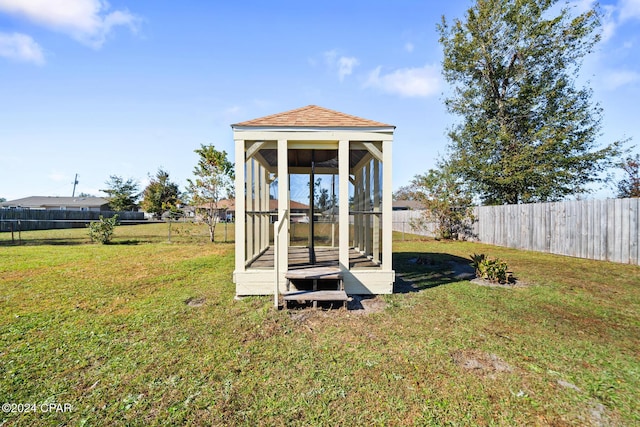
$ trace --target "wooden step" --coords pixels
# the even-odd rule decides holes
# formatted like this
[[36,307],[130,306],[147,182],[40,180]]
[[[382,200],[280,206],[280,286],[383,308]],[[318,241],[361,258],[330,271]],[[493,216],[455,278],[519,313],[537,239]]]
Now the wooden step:
[[293,291],[283,294],[283,298],[285,305],[285,310],[287,307],[287,301],[312,301],[315,308],[317,301],[343,301],[345,308],[348,297],[344,290],[319,290],[315,291]]
[[313,301],[345,301],[349,299],[345,291],[341,290],[328,290],[308,291],[304,290],[302,291],[293,291],[283,294],[283,299],[289,301],[295,300],[300,301],[304,300]]
[[314,267],[310,268],[306,268],[290,270],[285,274],[285,278],[289,280],[342,280],[343,275],[339,268],[325,267]]

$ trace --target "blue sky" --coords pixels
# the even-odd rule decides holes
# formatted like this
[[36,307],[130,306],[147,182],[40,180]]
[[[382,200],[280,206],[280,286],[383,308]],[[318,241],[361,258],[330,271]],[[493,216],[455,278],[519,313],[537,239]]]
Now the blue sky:
[[[142,189],[160,166],[183,188],[198,159],[193,150],[204,144],[213,144],[233,157],[232,123],[313,104],[397,126],[394,144],[394,188],[407,184],[414,175],[426,172],[445,151],[447,127],[456,119],[445,112],[442,101],[447,89],[440,76],[441,53],[436,26],[443,14],[450,20],[462,16],[472,2],[457,0],[442,2],[404,0],[392,1],[192,1],[0,0],[0,196],[9,200],[34,195],[71,196],[74,174],[79,174],[77,191],[99,195],[110,175],[137,179]],[[640,145],[640,0],[604,1],[603,41],[585,62],[582,72],[594,90],[594,98],[604,109],[602,144],[627,137]],[[597,191],[593,197],[613,196],[611,188]],[[589,6],[591,1],[573,2],[578,10]]]

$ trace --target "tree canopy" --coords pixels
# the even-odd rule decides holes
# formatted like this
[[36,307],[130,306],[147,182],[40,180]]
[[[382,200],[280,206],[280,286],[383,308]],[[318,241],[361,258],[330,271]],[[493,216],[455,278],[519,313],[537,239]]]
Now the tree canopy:
[[180,193],[178,185],[170,180],[169,173],[161,168],[159,168],[155,176],[151,178],[150,182],[143,192],[143,199],[140,205],[144,210],[157,216],[161,216],[164,212],[172,210],[176,208],[179,201]]
[[635,157],[628,157],[622,162],[619,165],[623,170],[625,174],[624,178],[618,182],[617,188],[618,190],[618,197],[623,198],[631,198],[640,197],[640,154],[636,154]]
[[125,180],[121,176],[111,175],[109,179],[105,183],[108,188],[100,190],[108,195],[109,203],[112,210],[117,211],[128,211],[135,210],[137,207],[136,202],[140,196],[138,183],[132,178]]
[[602,147],[596,141],[600,135],[602,111],[598,104],[591,102],[592,92],[588,87],[577,87],[576,79],[583,59],[599,40],[599,15],[596,9],[578,15],[567,7],[559,8],[556,0],[478,0],[467,12],[464,20],[455,19],[451,24],[444,17],[438,28],[444,53],[443,74],[446,81],[452,85],[452,93],[444,100],[448,111],[460,117],[460,121],[450,128],[449,160],[455,172],[469,183],[485,204],[493,204],[550,201],[589,191],[590,184],[604,181],[602,173],[614,165],[614,158],[619,155],[621,142],[617,141]]

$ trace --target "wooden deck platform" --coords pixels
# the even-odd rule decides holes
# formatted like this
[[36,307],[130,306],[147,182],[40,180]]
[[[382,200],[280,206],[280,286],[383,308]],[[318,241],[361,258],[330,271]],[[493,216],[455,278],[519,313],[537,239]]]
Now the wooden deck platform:
[[[309,262],[309,248],[305,247],[290,246],[288,253],[289,263],[288,270],[307,269],[311,267],[339,267],[339,249],[331,247],[315,247],[315,252],[316,262],[313,266]],[[349,269],[358,268],[380,268],[380,265],[375,263],[354,249],[350,249],[349,258]],[[251,269],[272,269],[274,266],[274,251],[272,246],[246,268]]]

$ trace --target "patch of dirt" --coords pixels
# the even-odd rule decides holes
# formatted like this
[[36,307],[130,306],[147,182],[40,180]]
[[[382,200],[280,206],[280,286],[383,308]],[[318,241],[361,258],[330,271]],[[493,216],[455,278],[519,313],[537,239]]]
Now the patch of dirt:
[[303,309],[295,312],[290,312],[290,317],[294,322],[299,323],[303,323],[307,321],[313,314],[312,310],[307,309]]
[[[612,425],[617,425],[610,417],[606,406],[599,402],[593,399],[589,399],[586,406],[582,411],[582,414],[579,418],[584,424],[597,427],[604,427]],[[557,384],[563,388],[572,390],[578,393],[582,393],[582,390],[574,384],[558,378]]]
[[183,302],[187,305],[191,307],[199,307],[203,305],[206,301],[206,299],[204,298],[189,297]]
[[385,310],[387,304],[380,296],[360,295],[353,295],[350,299],[347,304],[348,309],[350,313],[359,314],[368,314],[372,313],[381,312]]
[[566,388],[574,390],[578,392],[581,392],[581,389],[575,385],[567,381],[560,379],[558,381],[557,379],[557,384],[564,388]]
[[589,414],[591,423],[595,426],[602,427],[610,425],[610,423],[607,414],[606,407],[602,404],[598,402],[592,401],[592,405],[589,409]]
[[338,318],[341,323],[347,318],[353,318],[370,314],[384,311],[387,305],[382,297],[370,295],[352,295],[347,303],[347,310],[337,305],[333,306],[319,302],[316,310],[310,305],[305,306],[301,305],[292,305],[288,310],[290,318],[297,324],[305,327],[312,331],[323,324],[327,321],[336,321]]
[[496,378],[498,374],[514,372],[514,368],[507,363],[498,356],[494,354],[489,354],[476,350],[460,350],[451,354],[453,362],[460,367],[481,376],[486,376],[490,378]]
[[303,322],[313,317],[321,317],[327,314],[335,315],[344,314],[350,315],[351,314],[364,315],[384,311],[387,304],[380,296],[370,295],[352,295],[347,302],[347,310],[345,311],[341,305],[328,303],[318,302],[318,308],[314,309],[310,304],[306,305],[296,305],[295,301],[290,303],[289,311],[292,320],[299,322]]
[[494,287],[507,288],[519,288],[528,286],[527,284],[516,279],[513,279],[513,282],[505,283],[492,282],[488,280],[477,277],[469,281],[480,286]]

